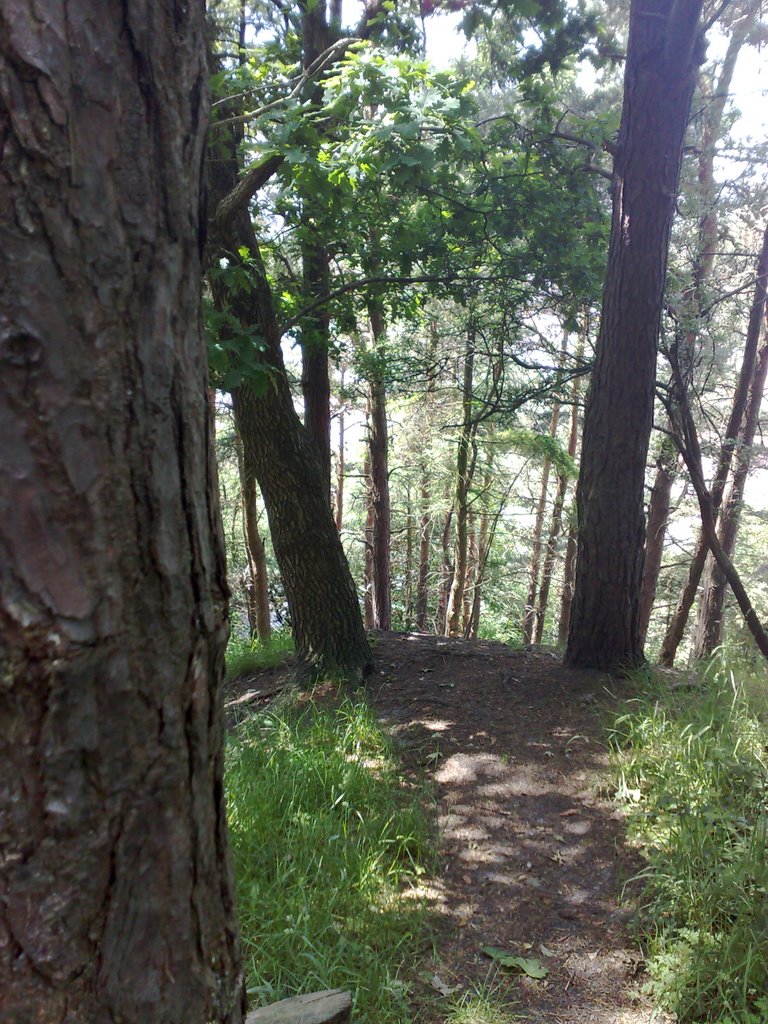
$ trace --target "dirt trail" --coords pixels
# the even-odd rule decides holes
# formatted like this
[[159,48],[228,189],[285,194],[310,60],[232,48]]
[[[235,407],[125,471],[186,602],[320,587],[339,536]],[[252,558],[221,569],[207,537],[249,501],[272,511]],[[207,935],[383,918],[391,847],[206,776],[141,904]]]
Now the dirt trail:
[[[489,945],[540,960],[550,971],[545,981],[515,974],[502,984],[520,1016],[535,1023],[592,1022],[596,1024],[643,1024],[651,1019],[650,1009],[636,994],[642,963],[625,927],[632,908],[618,904],[623,884],[639,867],[624,846],[621,814],[599,791],[607,761],[598,714],[600,706],[610,700],[607,676],[563,669],[557,656],[540,649],[516,651],[500,644],[447,639],[414,634],[380,635],[375,650],[379,673],[368,687],[369,700],[400,745],[409,769],[431,775],[436,788],[442,876],[437,882],[438,953],[429,970],[449,987],[467,988],[488,978],[491,961],[479,951]],[[419,1022],[440,1021],[439,1009],[418,1015]]]

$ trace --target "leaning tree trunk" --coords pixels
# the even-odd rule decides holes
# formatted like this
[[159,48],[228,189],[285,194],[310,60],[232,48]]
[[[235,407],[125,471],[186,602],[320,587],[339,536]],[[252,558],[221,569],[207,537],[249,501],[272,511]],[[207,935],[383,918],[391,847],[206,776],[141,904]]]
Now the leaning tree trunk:
[[199,194],[207,102],[202,2],[145,4],[131,0],[39,0],[33,5],[0,0],[0,131],[4,153],[0,173],[0,342],[4,487],[0,492],[0,614],[3,783],[0,789],[0,1018],[9,1024],[233,1024],[242,1020],[243,1000],[223,801],[221,700],[227,592],[206,397],[206,359],[200,332]]
[[[722,505],[718,531],[718,537],[726,558],[732,558],[738,532],[744,491],[751,463],[751,448],[754,442],[768,373],[768,339],[761,348],[745,415],[745,422],[734,457],[735,465],[729,489]],[[699,659],[711,656],[722,640],[722,617],[727,580],[720,566],[713,559],[706,569],[700,602],[696,633],[692,656]]]
[[586,410],[581,471],[577,491],[579,525],[577,575],[565,660],[573,666],[611,669],[641,663],[644,657],[639,630],[639,600],[643,568],[645,467],[653,415],[656,356],[670,233],[678,187],[684,137],[697,66],[703,53],[698,36],[702,0],[632,0],[621,128],[614,160],[612,229],[595,366]]
[[[243,441],[246,473],[256,476],[266,508],[273,548],[282,578],[299,662],[316,672],[340,672],[354,676],[369,669],[371,657],[355,588],[331,510],[326,480],[317,447],[296,414],[284,364],[275,307],[247,204],[240,199],[236,133],[219,133],[216,159],[209,166],[209,187],[214,214],[209,224],[208,264],[213,301],[241,324],[244,332],[258,333],[263,347],[259,359],[266,365],[268,380],[252,380],[244,370],[242,381],[232,392],[234,415]],[[227,288],[227,275],[215,272],[222,258],[241,268],[251,288]]]
[[[734,449],[737,442],[749,397],[750,388],[754,376],[759,342],[768,293],[768,225],[765,230],[757,266],[755,290],[751,306],[741,370],[713,481],[710,490],[709,499],[712,514],[716,519],[719,513],[725,486],[731,466]],[[690,611],[694,602],[710,548],[703,527],[689,569],[688,578],[663,641],[660,661],[664,666],[671,666],[684,633]]]

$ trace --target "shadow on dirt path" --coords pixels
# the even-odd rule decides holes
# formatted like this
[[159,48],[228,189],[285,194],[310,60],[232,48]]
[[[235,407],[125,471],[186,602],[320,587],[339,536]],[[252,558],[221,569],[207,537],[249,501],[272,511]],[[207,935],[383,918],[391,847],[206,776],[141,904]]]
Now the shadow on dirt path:
[[[615,702],[608,676],[563,669],[559,657],[542,649],[515,650],[501,644],[448,639],[416,634],[380,634],[376,648],[378,674],[367,687],[369,701],[401,748],[407,768],[432,778],[436,794],[441,868],[434,890],[438,922],[437,953],[427,972],[447,987],[465,991],[487,979],[493,964],[480,950],[488,945],[540,960],[550,971],[545,981],[514,974],[502,983],[520,1017],[537,1023],[578,1022],[637,1024],[651,1020],[649,1007],[636,995],[641,959],[626,930],[632,907],[619,902],[623,885],[640,867],[625,846],[621,814],[599,789],[608,763],[600,724],[599,707]],[[440,1022],[440,1009],[417,1014],[418,1022]]]

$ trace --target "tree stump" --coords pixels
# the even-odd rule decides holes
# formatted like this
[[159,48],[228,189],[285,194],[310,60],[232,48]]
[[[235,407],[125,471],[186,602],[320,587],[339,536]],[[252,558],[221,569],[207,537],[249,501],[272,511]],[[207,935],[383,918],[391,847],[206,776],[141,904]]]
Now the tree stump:
[[351,1011],[351,994],[340,989],[333,989],[292,997],[255,1010],[247,1015],[245,1024],[349,1024]]

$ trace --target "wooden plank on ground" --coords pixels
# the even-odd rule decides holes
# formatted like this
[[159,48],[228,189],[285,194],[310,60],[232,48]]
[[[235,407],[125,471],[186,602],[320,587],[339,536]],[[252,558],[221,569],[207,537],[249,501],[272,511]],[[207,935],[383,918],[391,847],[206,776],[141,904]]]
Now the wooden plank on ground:
[[340,989],[333,989],[292,997],[255,1010],[247,1015],[245,1024],[349,1024],[351,1011],[351,994]]

